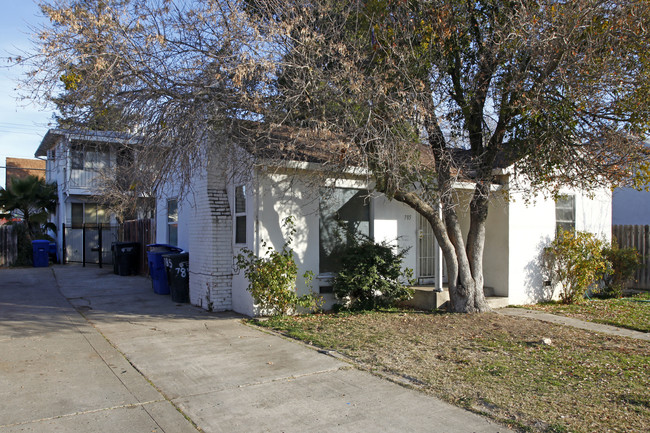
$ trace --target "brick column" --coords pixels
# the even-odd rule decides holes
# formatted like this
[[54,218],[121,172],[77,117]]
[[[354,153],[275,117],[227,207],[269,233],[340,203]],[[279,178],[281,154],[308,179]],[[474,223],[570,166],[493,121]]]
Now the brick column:
[[233,247],[232,242],[232,215],[226,189],[209,188],[206,180],[200,188],[194,188],[197,193],[195,216],[190,228],[190,302],[211,311],[223,311],[232,310]]

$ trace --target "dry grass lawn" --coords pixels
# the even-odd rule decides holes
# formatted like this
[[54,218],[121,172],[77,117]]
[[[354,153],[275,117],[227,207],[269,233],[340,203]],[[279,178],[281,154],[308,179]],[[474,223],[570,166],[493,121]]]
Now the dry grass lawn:
[[[323,348],[338,351],[368,370],[395,374],[409,378],[417,388],[455,404],[488,416],[516,430],[538,432],[650,432],[650,346],[649,342],[604,335],[523,318],[503,316],[495,313],[471,315],[406,312],[377,312],[354,314],[328,314],[273,318],[259,324]],[[551,345],[543,343],[543,339],[551,339]]]

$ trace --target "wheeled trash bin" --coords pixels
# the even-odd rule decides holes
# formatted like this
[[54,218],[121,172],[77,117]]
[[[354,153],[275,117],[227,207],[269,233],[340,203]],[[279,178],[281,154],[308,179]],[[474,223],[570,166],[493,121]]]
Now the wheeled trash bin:
[[49,240],[32,240],[33,254],[33,267],[47,267],[49,264]]
[[152,279],[152,284],[154,292],[157,294],[165,295],[170,293],[162,255],[166,254],[182,252],[182,249],[171,245],[163,244],[149,244],[147,247],[147,254],[149,270],[149,273]]
[[189,303],[189,253],[183,252],[184,253],[166,254],[162,255],[165,267],[172,301],[178,303]]
[[111,246],[113,262],[113,272],[121,276],[137,275],[138,271],[139,245],[137,242],[114,242]]

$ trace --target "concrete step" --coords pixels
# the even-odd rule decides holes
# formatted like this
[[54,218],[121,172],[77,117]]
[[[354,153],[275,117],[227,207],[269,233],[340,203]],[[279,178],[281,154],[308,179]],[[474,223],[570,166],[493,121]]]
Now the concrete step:
[[506,308],[509,304],[509,298],[507,297],[495,296],[486,297],[489,306],[493,309]]
[[[447,307],[446,304],[449,300],[449,292],[445,287],[442,292],[437,292],[434,286],[415,286],[412,287],[415,291],[412,299],[408,301],[403,302],[403,306],[425,310],[433,310]],[[508,297],[494,296],[494,289],[492,288],[486,287],[484,291],[486,295],[486,299],[491,308],[495,309],[499,308],[503,308],[509,305]]]

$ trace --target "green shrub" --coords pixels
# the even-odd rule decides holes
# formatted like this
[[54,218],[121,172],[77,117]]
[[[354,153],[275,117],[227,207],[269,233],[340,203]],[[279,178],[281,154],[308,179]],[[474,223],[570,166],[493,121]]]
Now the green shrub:
[[623,290],[627,282],[630,281],[641,264],[639,252],[634,248],[619,248],[615,238],[610,246],[603,248],[602,254],[610,264],[612,273],[603,276],[604,288],[598,293],[604,297],[613,298],[618,298],[622,296]]
[[544,249],[544,265],[553,283],[561,284],[560,298],[563,303],[571,304],[580,301],[589,288],[595,285],[600,278],[610,272],[608,263],[602,253],[604,243],[592,233],[578,231],[574,232],[560,230],[549,248]]
[[399,301],[410,299],[413,295],[413,291],[409,286],[412,282],[412,270],[400,268],[407,250],[396,251],[393,247],[385,243],[378,244],[368,239],[358,240],[343,250],[342,257],[342,269],[334,280],[333,286],[334,294],[340,302],[336,307],[357,310],[369,310],[394,306]]
[[[252,295],[262,314],[269,315],[285,315],[295,312],[299,306],[311,311],[320,308],[323,302],[322,298],[312,293],[300,296],[296,295],[296,284],[298,268],[294,258],[293,251],[290,247],[295,231],[293,220],[290,216],[283,221],[283,227],[289,228],[287,239],[281,251],[277,251],[264,240],[261,245],[267,256],[259,257],[252,251],[245,248],[236,258],[237,265],[244,273],[249,282],[247,289]],[[303,275],[309,287],[313,273],[309,271]]]
[[14,266],[33,266],[33,249],[28,228],[23,223],[13,223],[13,227],[17,234],[17,255],[15,263],[14,261]]
[[33,266],[33,249],[32,240],[47,240],[50,242],[55,242],[55,239],[45,233],[46,228],[50,228],[49,225],[33,226],[31,233],[27,226],[22,222],[10,222],[17,234],[17,256],[13,266]]

